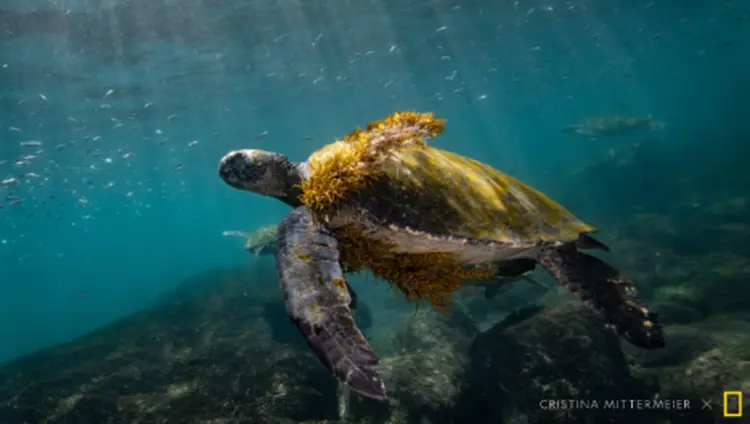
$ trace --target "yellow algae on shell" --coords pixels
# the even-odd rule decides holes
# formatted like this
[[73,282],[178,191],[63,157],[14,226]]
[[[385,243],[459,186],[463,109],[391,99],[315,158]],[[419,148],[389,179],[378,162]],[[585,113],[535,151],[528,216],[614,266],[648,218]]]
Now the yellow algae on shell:
[[347,272],[357,272],[368,270],[374,275],[385,280],[402,293],[407,300],[412,301],[424,300],[443,313],[450,309],[453,292],[465,288],[464,281],[488,279],[492,274],[491,270],[487,269],[465,267],[450,253],[424,253],[418,254],[394,253],[392,247],[387,241],[370,239],[363,235],[361,228],[356,225],[349,226],[335,230],[335,236],[339,243],[342,264]]
[[341,140],[325,146],[311,155],[309,159],[310,177],[301,184],[302,194],[299,201],[316,211],[322,211],[334,205],[349,193],[358,191],[367,185],[367,181],[382,174],[382,163],[390,155],[408,146],[425,147],[427,138],[437,136],[444,131],[444,120],[436,120],[432,113],[397,112],[380,121],[371,122],[365,129],[357,129]]
[[501,242],[519,242],[541,240],[574,240],[582,233],[595,231],[595,228],[579,220],[557,202],[526,184],[490,166],[464,156],[425,145],[421,146],[409,146],[392,155],[381,165],[388,178],[381,179],[389,189],[379,189],[400,193],[401,198],[378,200],[376,196],[369,196],[368,209],[377,215],[381,211],[387,211],[392,217],[385,215],[377,217],[399,226],[405,226],[432,233],[493,240]]

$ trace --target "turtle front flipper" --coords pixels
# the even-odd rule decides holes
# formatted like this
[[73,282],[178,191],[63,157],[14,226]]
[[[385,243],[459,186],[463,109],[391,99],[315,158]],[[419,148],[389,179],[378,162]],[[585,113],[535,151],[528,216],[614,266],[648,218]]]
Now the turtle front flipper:
[[646,349],[654,349],[664,347],[665,343],[661,325],[656,314],[648,310],[643,301],[639,298],[631,280],[625,275],[599,259],[581,252],[571,245],[558,248],[549,247],[541,252],[539,261],[560,284],[572,292],[581,296],[583,300],[602,313],[607,323],[614,327],[615,331],[635,346]]
[[289,213],[282,221],[278,229],[276,258],[277,269],[285,299],[287,312],[319,360],[336,378],[364,396],[376,399],[387,399],[385,387],[379,375],[373,368],[379,361],[379,357],[372,349],[354,322],[352,310],[355,302],[340,265],[337,242],[323,226],[315,223],[307,207],[301,206]]

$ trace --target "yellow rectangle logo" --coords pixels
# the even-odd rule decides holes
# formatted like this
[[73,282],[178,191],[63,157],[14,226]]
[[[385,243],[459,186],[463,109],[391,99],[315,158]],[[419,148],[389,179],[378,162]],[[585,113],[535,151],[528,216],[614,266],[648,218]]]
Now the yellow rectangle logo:
[[741,391],[724,391],[723,394],[723,416],[729,418],[733,418],[742,417],[742,409],[743,405],[742,398],[743,395]]

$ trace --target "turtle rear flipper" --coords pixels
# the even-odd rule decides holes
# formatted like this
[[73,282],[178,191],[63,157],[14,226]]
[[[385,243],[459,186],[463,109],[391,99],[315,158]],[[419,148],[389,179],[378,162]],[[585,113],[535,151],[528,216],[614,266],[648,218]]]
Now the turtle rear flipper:
[[364,396],[376,399],[387,399],[385,387],[379,375],[373,368],[379,361],[379,357],[372,349],[355,323],[352,311],[356,298],[352,296],[340,265],[336,240],[322,227],[314,223],[307,207],[298,207],[283,219],[278,229],[276,260],[278,273],[284,295],[287,311],[292,321],[296,325],[319,360],[336,378]]
[[544,249],[540,255],[539,261],[560,284],[572,292],[581,296],[583,300],[602,313],[607,323],[614,327],[615,331],[635,346],[646,349],[654,349],[664,347],[665,341],[657,315],[646,308],[644,302],[639,298],[631,280],[625,275],[599,259],[581,252],[571,246]]

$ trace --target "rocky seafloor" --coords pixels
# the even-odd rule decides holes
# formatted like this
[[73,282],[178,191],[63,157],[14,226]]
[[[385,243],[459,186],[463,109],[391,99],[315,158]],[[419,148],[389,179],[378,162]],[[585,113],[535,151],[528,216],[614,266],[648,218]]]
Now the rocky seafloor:
[[[43,423],[97,424],[118,423],[306,423],[415,424],[470,423],[485,424],[559,423],[698,424],[723,422],[721,403],[723,390],[750,391],[750,248],[749,199],[729,190],[716,189],[709,196],[690,198],[663,207],[610,205],[612,221],[599,226],[611,229],[600,237],[614,250],[608,258],[632,275],[653,308],[661,313],[668,343],[665,349],[647,352],[631,347],[605,328],[600,316],[560,289],[542,272],[534,276],[550,289],[518,283],[493,299],[461,294],[451,314],[442,315],[423,307],[417,312],[401,303],[388,304],[393,310],[373,309],[372,314],[403,317],[386,326],[362,312],[356,318],[377,351],[383,355],[382,372],[394,400],[385,404],[346,394],[317,362],[286,317],[274,276],[243,268],[215,271],[192,278],[145,310],[65,344],[35,353],[0,366],[0,424]],[[627,407],[614,411],[602,407],[550,408],[541,401],[566,400],[606,401],[616,399],[690,399],[692,407],[686,410],[643,410]],[[596,172],[606,192],[606,167],[583,172]],[[248,284],[248,274],[268,280],[263,284]],[[745,179],[737,184],[750,187],[750,177]],[[704,409],[702,400],[710,401],[712,409]]]

